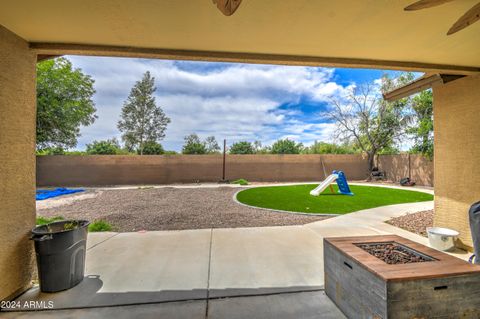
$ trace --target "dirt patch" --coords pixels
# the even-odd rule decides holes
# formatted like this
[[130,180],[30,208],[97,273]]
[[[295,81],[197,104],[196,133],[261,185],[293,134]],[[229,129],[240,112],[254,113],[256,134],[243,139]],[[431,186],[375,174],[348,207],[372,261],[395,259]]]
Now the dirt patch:
[[95,192],[95,196],[90,198],[83,198],[78,201],[67,201],[63,206],[49,207],[37,209],[37,214],[44,217],[62,216],[66,218],[79,218],[91,220],[105,220],[112,224],[116,231],[125,232],[144,230],[172,230],[214,228],[258,227],[267,226],[300,225],[328,218],[329,216],[299,215],[269,211],[247,207],[239,204],[233,200],[233,196],[240,188],[225,187],[213,188],[179,188],[168,187],[164,188],[138,189],[105,190]]
[[36,207],[37,211],[41,209],[45,209],[63,206],[79,201],[90,198],[95,198],[102,191],[96,191],[88,190],[83,192],[66,195],[61,196],[48,199],[44,200],[36,201]]
[[433,210],[427,210],[429,211],[424,211],[413,213],[390,219],[386,223],[426,237],[427,237],[427,233],[426,228],[433,226],[433,220],[434,214]]

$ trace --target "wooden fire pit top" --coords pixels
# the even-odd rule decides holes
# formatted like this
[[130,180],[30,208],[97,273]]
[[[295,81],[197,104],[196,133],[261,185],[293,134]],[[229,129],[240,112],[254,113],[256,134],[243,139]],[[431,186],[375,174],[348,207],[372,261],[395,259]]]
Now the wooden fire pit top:
[[[376,236],[344,237],[328,238],[324,238],[325,244],[329,244],[335,247],[343,254],[350,257],[359,265],[387,281],[398,281],[416,279],[432,278],[477,273],[480,275],[480,266],[476,265],[472,265],[467,262],[460,259],[396,235],[380,235]],[[405,246],[415,251],[434,259],[429,261],[408,263],[389,264],[357,246],[356,244],[381,243],[384,242],[395,242]]]

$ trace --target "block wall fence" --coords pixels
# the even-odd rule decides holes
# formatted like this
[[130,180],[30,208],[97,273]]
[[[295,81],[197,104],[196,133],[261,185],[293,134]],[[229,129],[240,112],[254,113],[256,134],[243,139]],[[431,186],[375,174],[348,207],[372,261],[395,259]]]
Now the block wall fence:
[[[222,155],[183,155],[117,156],[99,155],[95,156],[37,156],[37,186],[94,186],[117,185],[138,185],[203,182],[218,182],[222,177]],[[333,170],[343,170],[349,180],[365,180],[368,176],[367,160],[363,155],[354,155],[226,155],[226,179],[231,180],[243,178],[253,182],[284,182],[317,181],[324,179],[322,161],[328,174]],[[409,174],[408,155],[394,155],[392,156],[379,156],[378,163],[379,169],[386,171],[388,179],[396,182]],[[419,156],[410,155],[410,176],[420,185],[433,186],[433,163]]]

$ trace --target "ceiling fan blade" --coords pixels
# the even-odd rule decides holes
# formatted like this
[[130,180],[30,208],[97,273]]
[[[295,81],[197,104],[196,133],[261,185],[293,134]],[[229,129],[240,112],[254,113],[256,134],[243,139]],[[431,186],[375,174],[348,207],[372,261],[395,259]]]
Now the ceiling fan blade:
[[217,5],[217,7],[223,14],[227,16],[231,16],[237,9],[241,3],[242,0],[213,0],[213,3]]
[[480,3],[479,3],[475,5],[469,10],[453,24],[453,26],[448,30],[447,35],[450,35],[455,33],[469,26],[479,20],[480,20]]
[[417,10],[434,7],[437,6],[453,1],[454,0],[420,0],[404,8],[405,11],[412,11]]

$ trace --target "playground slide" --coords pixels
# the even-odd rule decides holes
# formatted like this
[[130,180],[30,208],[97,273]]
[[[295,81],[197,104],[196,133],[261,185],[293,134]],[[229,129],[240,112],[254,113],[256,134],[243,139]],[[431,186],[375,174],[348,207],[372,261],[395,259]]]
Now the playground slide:
[[338,176],[337,174],[331,174],[321,183],[314,189],[311,192],[310,190],[310,195],[314,196],[318,196],[321,193],[332,183],[336,180],[337,180]]

